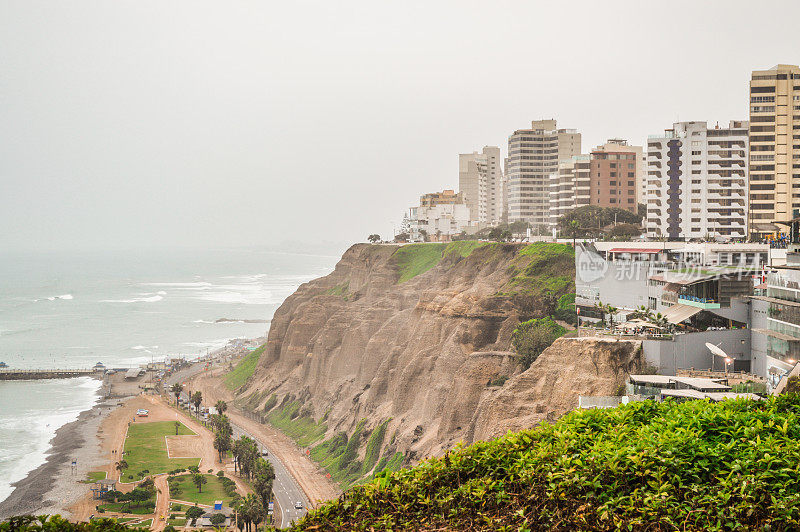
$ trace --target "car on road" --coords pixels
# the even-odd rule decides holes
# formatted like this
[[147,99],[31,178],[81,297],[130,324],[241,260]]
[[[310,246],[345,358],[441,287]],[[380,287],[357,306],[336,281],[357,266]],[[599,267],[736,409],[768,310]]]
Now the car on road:
[[138,409],[136,415],[139,417],[148,417],[149,415],[149,411],[145,409]]
[[294,506],[295,506],[295,509],[302,509],[303,507],[303,506],[302,502],[298,501],[297,501]]
[[269,454],[267,450],[265,449],[263,449],[262,452],[262,456],[268,456]]

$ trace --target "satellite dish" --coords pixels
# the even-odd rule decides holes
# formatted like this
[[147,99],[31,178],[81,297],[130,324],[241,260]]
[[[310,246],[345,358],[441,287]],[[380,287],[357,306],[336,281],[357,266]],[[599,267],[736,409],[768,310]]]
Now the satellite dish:
[[708,349],[715,355],[724,358],[729,358],[727,354],[719,347],[718,346],[708,342],[704,343]]

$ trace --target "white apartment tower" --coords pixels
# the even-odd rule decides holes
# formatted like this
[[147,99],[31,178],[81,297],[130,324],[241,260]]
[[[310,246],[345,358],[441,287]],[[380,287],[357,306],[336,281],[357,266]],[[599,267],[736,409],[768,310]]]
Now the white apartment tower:
[[662,135],[648,137],[647,156],[647,232],[649,237],[665,237],[671,240],[694,239],[719,236],[744,239],[747,235],[748,189],[748,121],[731,121],[728,128],[715,127],[709,130],[706,122],[677,122]]
[[590,190],[591,186],[590,155],[577,155],[558,163],[558,171],[551,174],[549,181],[549,198],[550,206],[549,223],[551,227],[557,226],[558,220],[561,216],[578,207],[591,204]]
[[507,174],[508,192],[508,222],[525,221],[534,225],[548,225],[550,217],[550,207],[549,182],[551,174],[558,172],[558,162],[580,154],[581,150],[581,136],[575,129],[557,129],[556,119],[532,121],[530,129],[517,130],[509,137]]
[[504,181],[500,148],[495,146],[485,146],[481,153],[459,154],[459,192],[463,195],[464,201],[470,209],[470,220],[480,224],[496,225],[502,222],[504,207]]

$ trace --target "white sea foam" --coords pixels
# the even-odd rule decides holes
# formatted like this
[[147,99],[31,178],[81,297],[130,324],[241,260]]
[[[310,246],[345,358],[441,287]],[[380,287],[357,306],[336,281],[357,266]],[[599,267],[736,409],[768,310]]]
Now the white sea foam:
[[64,294],[62,295],[57,295],[39,299],[35,299],[32,301],[37,302],[47,300],[47,301],[66,300],[70,300],[74,299],[73,295],[71,294]]
[[153,346],[149,346],[137,345],[138,346],[134,346],[130,349],[137,350],[143,350],[158,349],[158,347],[157,345]]
[[160,301],[164,299],[163,295],[157,294],[155,295],[130,299],[114,300],[101,300],[101,302],[108,303],[128,303],[151,302],[155,302]]
[[197,288],[208,287],[212,286],[211,283],[205,282],[156,282],[154,283],[143,283],[143,285],[148,286],[170,287],[179,288]]
[[184,346],[200,349],[206,349],[213,350],[221,348],[228,344],[234,338],[225,338],[223,339],[214,340],[206,342],[187,342],[182,345],[186,345]]

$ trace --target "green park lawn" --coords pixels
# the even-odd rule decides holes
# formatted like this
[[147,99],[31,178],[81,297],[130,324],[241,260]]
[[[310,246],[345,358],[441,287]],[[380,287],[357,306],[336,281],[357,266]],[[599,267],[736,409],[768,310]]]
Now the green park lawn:
[[[175,469],[186,468],[199,465],[200,458],[168,458],[165,436],[176,435],[175,422],[171,421],[138,423],[131,424],[124,444],[125,460],[129,465],[123,474],[125,482],[131,474],[138,480],[138,472],[147,471],[151,474],[165,473]],[[178,435],[194,435],[195,433],[180,423],[178,430]]]
[[206,474],[202,476],[208,481],[202,487],[202,493],[198,492],[197,488],[192,481],[192,475],[180,475],[176,477],[176,483],[180,491],[179,493],[170,492],[170,499],[206,505],[213,505],[215,501],[222,500],[225,505],[230,505],[231,497],[226,494],[222,483],[218,477]]
[[[108,503],[100,505],[99,508],[106,512],[112,512],[137,515],[144,515],[153,513],[152,508],[145,503],[150,503],[155,504],[156,500],[155,495],[143,503],[140,504],[125,502]],[[128,519],[129,522],[132,519]]]

